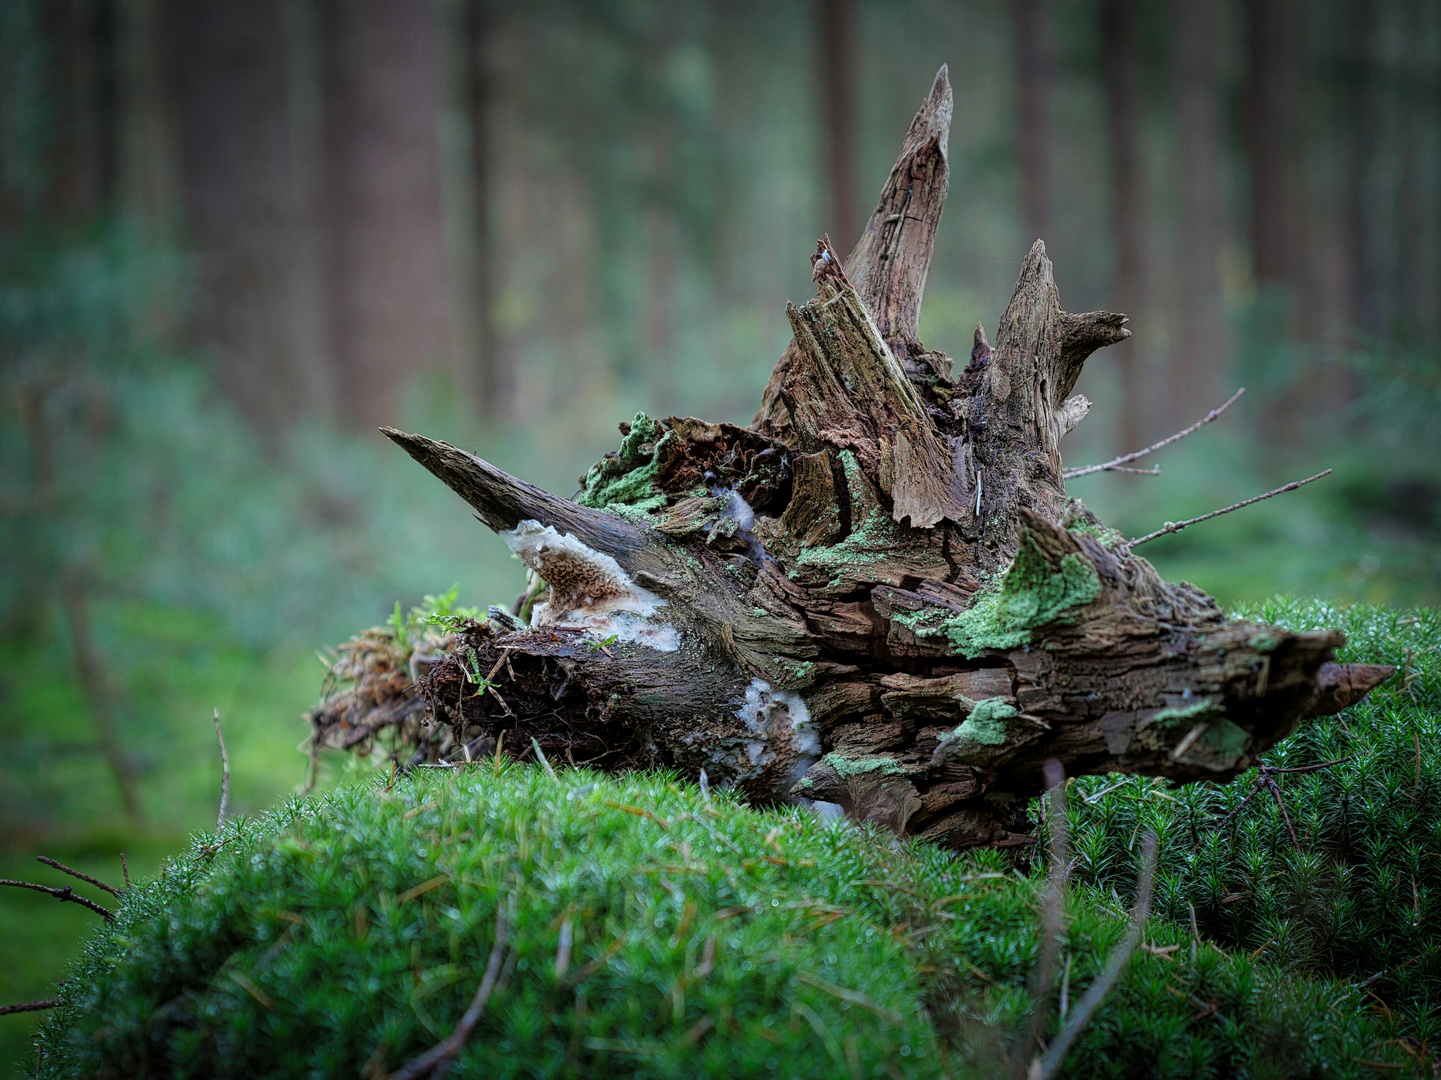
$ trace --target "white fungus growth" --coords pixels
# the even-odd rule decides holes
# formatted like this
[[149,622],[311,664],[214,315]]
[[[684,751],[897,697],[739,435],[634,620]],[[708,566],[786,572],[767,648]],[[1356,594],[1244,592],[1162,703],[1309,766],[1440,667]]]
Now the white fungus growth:
[[751,737],[744,742],[743,759],[732,762],[738,783],[761,775],[779,762],[781,769],[774,786],[777,794],[785,795],[820,756],[821,746],[819,736],[812,725],[809,711],[800,695],[792,691],[775,690],[764,680],[752,679],[738,705],[736,714]]
[[532,610],[531,625],[579,628],[601,641],[613,637],[620,641],[642,644],[663,652],[675,651],[680,645],[677,629],[654,616],[666,603],[653,593],[637,585],[611,556],[594,550],[575,537],[533,520],[524,520],[512,530],[500,534],[511,551],[550,585],[545,600]]

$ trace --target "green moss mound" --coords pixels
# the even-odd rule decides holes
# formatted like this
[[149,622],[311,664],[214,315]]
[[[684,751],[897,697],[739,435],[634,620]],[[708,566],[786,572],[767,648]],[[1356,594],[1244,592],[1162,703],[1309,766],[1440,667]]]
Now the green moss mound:
[[[197,839],[193,849],[125,898],[116,923],[97,933],[60,991],[63,1003],[42,1029],[40,1076],[263,1077],[384,1075],[448,1035],[472,996],[494,941],[498,904],[508,905],[511,951],[499,986],[451,1074],[476,1077],[728,1076],[797,1077],[995,1075],[1031,1005],[1025,985],[1035,961],[1039,879],[1014,872],[993,851],[966,858],[818,819],[806,810],[759,813],[656,775],[620,778],[484,764],[343,789]],[[1139,954],[1069,1059],[1071,1076],[1354,1075],[1357,1058],[1385,1054],[1358,989],[1305,979],[1194,940],[1183,926],[1154,924],[1147,937],[1162,952]],[[1124,931],[1126,899],[1107,890],[1076,893],[1063,954],[1074,1003]]]

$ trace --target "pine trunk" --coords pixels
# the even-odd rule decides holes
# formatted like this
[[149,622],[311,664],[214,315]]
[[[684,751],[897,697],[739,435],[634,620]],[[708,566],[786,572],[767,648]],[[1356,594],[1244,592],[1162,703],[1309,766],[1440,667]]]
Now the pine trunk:
[[[845,266],[824,240],[812,260],[818,297],[787,311],[794,333],[750,429],[681,417],[624,424],[622,448],[591,468],[575,501],[548,494],[449,444],[386,428],[386,434],[461,496],[548,585],[526,623],[493,609],[490,621],[461,626],[438,653],[409,659],[425,707],[377,694],[316,711],[318,741],[354,747],[399,724],[427,756],[456,760],[498,750],[614,770],[664,766],[738,790],[757,803],[805,799],[838,805],[852,817],[957,847],[1029,843],[1024,808],[1052,757],[1073,774],[1121,771],[1188,781],[1230,779],[1305,719],[1356,701],[1391,670],[1332,663],[1340,632],[1297,633],[1230,618],[1194,586],[1171,584],[1064,491],[1059,443],[1090,405],[1071,391],[1090,352],[1128,337],[1121,314],[1063,312],[1042,243],[1031,248],[992,349],[981,330],[962,370],[915,338],[921,295],[946,188],[951,93],[944,68],[912,124],[876,212]],[[391,669],[393,687],[409,685],[405,669]]]

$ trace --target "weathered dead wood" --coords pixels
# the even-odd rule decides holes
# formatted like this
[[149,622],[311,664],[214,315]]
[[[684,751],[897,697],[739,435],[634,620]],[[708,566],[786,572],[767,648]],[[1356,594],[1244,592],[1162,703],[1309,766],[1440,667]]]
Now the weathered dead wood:
[[914,341],[916,315],[945,188],[945,132],[951,104],[944,69],[914,122],[877,210],[845,272],[824,240],[812,261],[818,297],[787,309],[795,338],[776,368],[752,429],[679,417],[622,424],[623,444],[589,471],[575,502],[541,491],[446,443],[385,428],[385,433],[457,492],[548,586],[526,622],[497,611],[401,656],[373,637],[357,639],[337,671],[355,681],[314,714],[319,740],[362,748],[393,730],[416,760],[459,760],[496,750],[606,768],[668,767],[743,791],[756,802],[801,798],[838,804],[854,817],[957,847],[1029,843],[1024,807],[1051,758],[1071,774],[1122,771],[1188,781],[1231,778],[1307,718],[1345,708],[1392,674],[1389,667],[1335,664],[1339,632],[1296,633],[1230,618],[1194,586],[1167,583],[1123,539],[1065,494],[1059,444],[1090,406],[1073,389],[1088,354],[1128,337],[1121,314],[1063,312],[1044,246],[1031,248],[992,347],[979,326],[964,370]]
[[[872,313],[880,336],[904,364],[926,350],[916,341],[921,303],[938,227],[949,185],[948,140],[954,98],[944,64],[909,128],[899,154],[867,226],[843,265],[866,310]],[[763,394],[755,425],[763,430],[782,431],[790,425],[783,403],[782,386],[800,359],[794,340],[778,363]]]

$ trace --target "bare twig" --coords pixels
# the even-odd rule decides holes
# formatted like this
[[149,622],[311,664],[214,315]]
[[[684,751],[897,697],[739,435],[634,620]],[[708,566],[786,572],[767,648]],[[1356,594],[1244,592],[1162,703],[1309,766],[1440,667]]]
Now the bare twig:
[[115,888],[97,879],[72,868],[51,858],[44,856],[38,856],[37,861],[102,889],[117,897],[123,896],[124,890]]
[[1040,953],[1033,977],[1031,1014],[1024,1043],[1016,1055],[1015,1074],[1018,1080],[1026,1076],[1028,1059],[1040,1042],[1045,1022],[1063,926],[1069,867],[1069,821],[1066,803],[1064,770],[1058,760],[1050,759],[1045,762],[1043,773],[1048,793],[1046,822],[1049,839],[1050,869],[1042,912]]
[[1109,466],[1105,471],[1118,473],[1138,475],[1161,475],[1161,470],[1159,467],[1147,468],[1138,468],[1119,466]]
[[217,831],[223,827],[227,812],[230,775],[230,769],[227,750],[224,742],[218,708],[214,709],[214,725],[219,747],[222,764],[222,781],[220,802],[217,823]]
[[496,984],[499,974],[507,935],[508,925],[505,899],[501,897],[498,904],[495,939],[482,980],[473,999],[450,1036],[387,1078],[387,1080],[417,1080],[428,1073],[436,1078],[443,1077],[464,1045],[483,1012]]
[[1353,755],[1311,765],[1280,768],[1261,763],[1257,767],[1257,774],[1251,790],[1240,803],[1217,824],[1218,829],[1223,828],[1238,815],[1254,795],[1263,790],[1272,795],[1278,806],[1294,847],[1300,847],[1286,808],[1280,788],[1274,777],[1282,774],[1315,772],[1351,760],[1357,755]]
[[131,882],[128,869],[128,865],[125,854],[121,851],[120,858],[126,891],[131,888]]
[[1158,859],[1158,839],[1155,831],[1148,829],[1143,840],[1142,860],[1131,924],[1124,938],[1112,952],[1103,971],[1086,991],[1062,1030],[1051,1044],[1045,1055],[1032,1065],[1030,1076],[1042,1080],[1052,1080],[1058,1073],[1066,1055],[1073,1043],[1089,1022],[1124,970],[1140,941],[1149,912],[1154,875]]
[[36,1001],[0,1006],[0,1015],[7,1015],[24,1012],[45,1010],[57,1007],[61,1004],[60,999],[45,999]]
[[1191,519],[1180,522],[1168,522],[1160,529],[1127,542],[1127,547],[1132,548],[1168,534],[1178,532],[1187,527],[1299,488],[1331,474],[1333,470],[1329,468],[1303,480],[1294,481],[1265,493]]
[[1063,470],[1063,479],[1070,479],[1103,471],[1134,471],[1120,468],[1128,463],[1150,454],[1180,440],[1216,419],[1246,391],[1240,387],[1226,402],[1211,411],[1204,417],[1187,428],[1142,450],[1129,453],[1102,464]]
[[48,894],[63,902],[67,901],[82,905],[99,914],[108,922],[114,921],[114,914],[106,908],[84,897],[74,893],[71,886],[56,888],[29,882],[7,879],[0,879],[0,886],[7,886],[28,889]]

